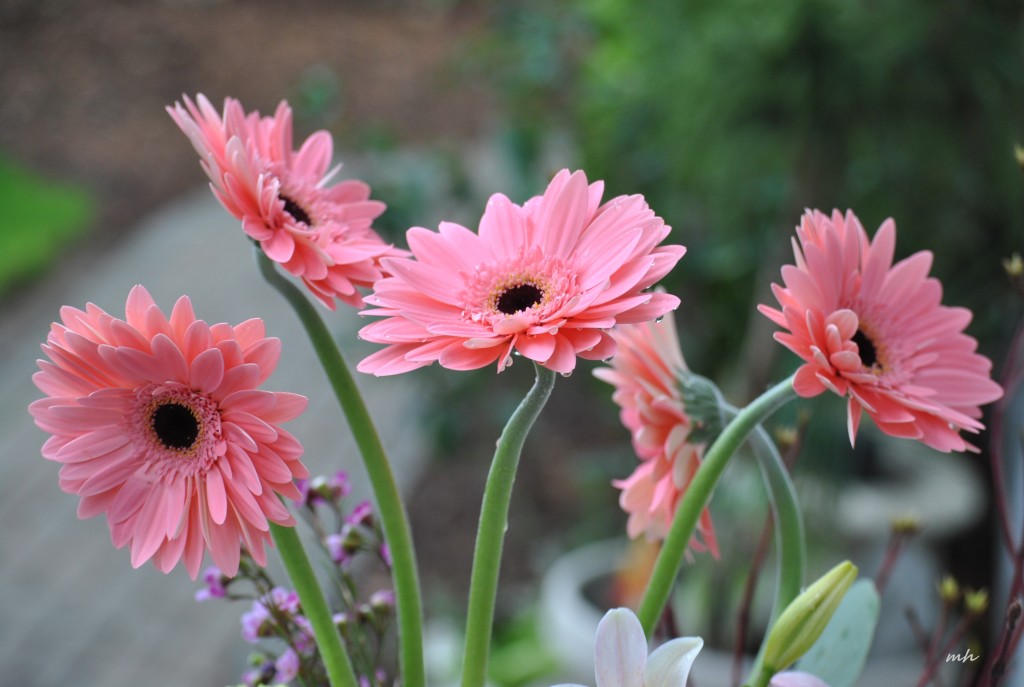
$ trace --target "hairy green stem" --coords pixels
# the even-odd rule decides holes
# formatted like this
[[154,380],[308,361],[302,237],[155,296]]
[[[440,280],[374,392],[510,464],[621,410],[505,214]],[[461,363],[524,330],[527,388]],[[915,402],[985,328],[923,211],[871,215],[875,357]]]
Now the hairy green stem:
[[462,687],[483,687],[485,683],[504,536],[507,528],[509,506],[517,467],[526,436],[550,395],[555,379],[555,372],[536,364],[536,382],[512,415],[499,438],[484,492],[474,555],[469,596],[462,680]]
[[334,623],[327,602],[297,533],[294,527],[286,527],[270,523],[271,533],[281,559],[301,602],[302,611],[311,624],[320,655],[325,666],[331,687],[357,687],[357,680],[352,665],[343,645],[337,628]]
[[425,687],[425,674],[423,653],[422,602],[416,561],[409,522],[391,467],[363,399],[334,340],[315,307],[297,286],[278,272],[273,262],[256,246],[255,255],[261,274],[291,305],[304,327],[345,415],[362,458],[374,495],[384,534],[392,559],[392,575],[396,598],[401,678],[405,687]]
[[667,602],[681,566],[682,560],[700,515],[731,458],[752,430],[780,406],[795,396],[792,386],[793,378],[790,377],[771,388],[738,413],[724,429],[709,449],[681,500],[671,526],[657,558],[637,614],[646,634],[650,636]]

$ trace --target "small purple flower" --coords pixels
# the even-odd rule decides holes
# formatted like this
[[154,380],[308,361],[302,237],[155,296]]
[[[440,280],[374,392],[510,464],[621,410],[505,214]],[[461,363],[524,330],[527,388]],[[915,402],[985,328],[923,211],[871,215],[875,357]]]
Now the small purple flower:
[[296,615],[293,620],[299,629],[293,638],[295,647],[301,654],[309,654],[316,647],[312,626],[308,619],[302,615]]
[[380,545],[379,554],[384,563],[390,570],[392,566],[392,559],[389,547],[387,543],[384,542]]
[[244,640],[252,644],[257,644],[262,636],[269,636],[270,624],[269,626],[270,615],[265,606],[258,601],[254,601],[251,610],[241,616],[241,633]]
[[351,492],[351,482],[346,471],[339,471],[330,477],[318,476],[310,480],[296,479],[295,483],[300,492],[300,498],[296,501],[311,508],[319,503],[337,503]]
[[300,505],[305,505],[310,503],[309,499],[310,491],[310,483],[308,479],[298,478],[294,480],[294,482],[300,494],[299,498],[295,499],[295,502]]
[[242,681],[246,687],[255,687],[268,684],[274,678],[275,668],[272,662],[268,661],[242,674]]
[[203,579],[207,586],[195,592],[195,601],[202,602],[215,598],[224,598],[226,595],[225,581],[229,579],[224,577],[220,569],[215,566],[211,566],[206,569],[203,574]]
[[[277,608],[291,615],[298,613],[299,609],[299,598],[297,592],[279,587],[274,587],[271,591],[269,601]],[[266,603],[266,597],[262,600]]]
[[275,665],[276,672],[275,681],[283,683],[290,683],[298,674],[300,666],[300,660],[295,651],[289,648],[276,660]]
[[371,687],[371,683],[368,677],[364,675],[361,675],[358,677],[359,687]]
[[346,522],[353,525],[364,525],[369,526],[372,522],[373,513],[372,509],[372,505],[369,500],[364,500],[356,505],[346,519]]
[[299,599],[296,592],[279,587],[274,587],[268,596],[266,595],[257,600],[253,601],[251,610],[241,616],[241,630],[243,639],[250,643],[257,644],[260,638],[270,636],[273,631],[271,623],[271,614],[267,607],[272,606],[291,616],[298,614],[299,610]]
[[339,534],[331,534],[326,537],[326,545],[329,556],[336,564],[344,564],[349,560],[350,555],[346,550],[344,544],[344,537]]
[[341,470],[335,473],[328,481],[328,485],[331,489],[333,497],[337,500],[344,498],[351,492],[352,486],[348,475],[346,471]]
[[395,596],[393,591],[389,589],[379,589],[370,596],[369,601],[371,607],[385,609],[393,607],[395,604]]

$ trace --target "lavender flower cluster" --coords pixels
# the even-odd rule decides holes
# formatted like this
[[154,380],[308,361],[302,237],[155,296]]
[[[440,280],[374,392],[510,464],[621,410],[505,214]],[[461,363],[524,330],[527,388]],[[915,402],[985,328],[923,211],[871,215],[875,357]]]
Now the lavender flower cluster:
[[[352,489],[347,473],[340,471],[332,475],[296,481],[301,497],[295,501],[299,511],[315,535],[330,582],[325,588],[329,590],[334,622],[338,627],[359,677],[360,687],[387,687],[397,678],[391,628],[395,610],[394,592],[387,588],[380,588],[367,595],[360,593],[360,585],[390,571],[391,557],[370,501],[360,501],[349,509],[345,502]],[[204,587],[196,591],[195,600],[201,602],[216,599],[251,601],[251,608],[241,615],[241,634],[244,640],[258,648],[249,656],[250,668],[241,676],[245,687],[289,685],[315,687],[329,684],[315,641],[311,625],[305,616],[297,592],[277,585],[268,571],[243,552],[238,574],[228,578],[218,567],[208,567],[203,574]]]

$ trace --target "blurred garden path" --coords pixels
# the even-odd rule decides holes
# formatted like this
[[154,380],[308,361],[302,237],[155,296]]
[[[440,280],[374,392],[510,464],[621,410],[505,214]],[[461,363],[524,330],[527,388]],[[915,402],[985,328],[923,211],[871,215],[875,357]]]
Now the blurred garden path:
[[[85,251],[82,259],[70,254],[43,280],[6,305],[0,324],[0,501],[0,663],[4,684],[32,686],[133,687],[144,684],[173,687],[238,684],[248,648],[239,636],[239,615],[248,608],[242,603],[195,603],[191,598],[198,587],[180,567],[165,577],[149,564],[133,571],[127,550],[114,550],[103,517],[79,522],[75,514],[78,499],[58,490],[57,466],[39,455],[46,435],[33,425],[25,407],[41,395],[31,382],[40,345],[63,303],[81,307],[88,301],[123,317],[125,297],[134,284],[143,283],[166,312],[183,292],[191,296],[198,316],[209,322],[239,322],[255,315],[265,319],[269,334],[283,339],[282,360],[266,388],[299,392],[310,398],[309,410],[288,426],[307,448],[305,462],[314,475],[345,468],[357,478],[357,494],[368,494],[355,446],[342,427],[340,412],[296,318],[277,294],[261,280],[253,264],[250,246],[237,225],[205,189],[174,201],[103,252]],[[377,379],[360,375],[359,381],[393,461],[399,485],[407,489],[415,480],[419,444],[416,424],[408,421],[417,382],[409,377]],[[328,315],[328,322],[341,334],[351,365],[363,354],[353,333],[360,323],[354,311],[346,309]]]

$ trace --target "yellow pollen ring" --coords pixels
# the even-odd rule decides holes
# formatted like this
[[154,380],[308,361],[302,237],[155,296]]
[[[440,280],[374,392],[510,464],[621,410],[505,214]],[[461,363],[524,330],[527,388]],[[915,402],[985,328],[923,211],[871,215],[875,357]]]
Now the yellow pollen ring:
[[[544,305],[551,300],[551,291],[549,281],[545,278],[528,273],[516,273],[505,277],[493,284],[485,304],[486,310],[503,315],[510,315]],[[511,312],[506,312],[499,307],[501,299],[512,290],[521,287],[532,287],[540,293],[540,299],[525,308],[521,308]]]

